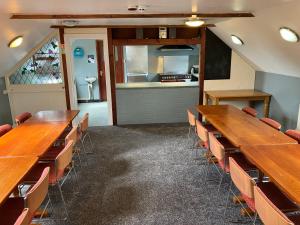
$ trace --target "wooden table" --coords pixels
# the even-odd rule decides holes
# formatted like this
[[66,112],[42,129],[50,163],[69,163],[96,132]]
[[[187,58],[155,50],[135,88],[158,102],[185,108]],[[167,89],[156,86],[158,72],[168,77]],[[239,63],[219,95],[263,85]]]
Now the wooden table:
[[80,110],[68,110],[66,111],[60,110],[56,111],[42,111],[38,112],[34,115],[28,120],[27,119],[26,123],[31,122],[72,122],[74,118],[78,115],[79,111]]
[[205,91],[204,95],[205,97],[205,104],[208,105],[208,100],[210,99],[214,105],[218,105],[221,100],[237,100],[258,101],[264,101],[264,117],[268,117],[269,116],[269,112],[271,96],[270,94],[264,92],[253,90],[228,90],[224,91]]
[[38,157],[45,153],[53,144],[56,140],[63,132],[68,126],[69,122],[52,122],[50,123],[24,123],[17,127],[12,130],[0,138],[0,157],[7,156],[36,156]]
[[289,144],[297,144],[297,141],[280,132],[257,119],[247,114],[233,106],[227,105],[212,105],[208,106],[197,106],[197,111],[200,113],[224,135],[231,143],[237,147],[241,147],[243,145],[266,145]]
[[33,156],[31,157],[16,157],[0,158],[0,205],[4,202],[7,197],[11,194],[15,187],[19,184],[26,174],[27,174],[37,161],[38,159],[39,158]]
[[245,156],[261,170],[264,174],[268,175],[271,179],[290,199],[294,201],[299,205],[300,203],[300,145],[284,145],[262,146],[257,145],[255,146],[242,146],[241,150]]

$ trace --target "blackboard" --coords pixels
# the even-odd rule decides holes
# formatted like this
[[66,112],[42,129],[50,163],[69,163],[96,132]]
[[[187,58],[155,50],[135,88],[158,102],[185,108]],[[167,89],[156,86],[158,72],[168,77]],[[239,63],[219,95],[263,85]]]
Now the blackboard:
[[231,63],[232,51],[230,47],[228,46],[211,31],[207,28],[206,39],[206,48],[205,71],[205,80],[215,80],[230,79],[231,67]]

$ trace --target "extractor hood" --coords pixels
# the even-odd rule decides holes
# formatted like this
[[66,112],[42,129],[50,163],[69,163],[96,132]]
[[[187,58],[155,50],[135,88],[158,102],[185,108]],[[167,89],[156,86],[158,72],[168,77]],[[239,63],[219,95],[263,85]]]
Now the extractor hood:
[[177,51],[182,50],[187,51],[185,50],[191,51],[194,49],[190,46],[186,45],[164,45],[158,48],[159,51]]

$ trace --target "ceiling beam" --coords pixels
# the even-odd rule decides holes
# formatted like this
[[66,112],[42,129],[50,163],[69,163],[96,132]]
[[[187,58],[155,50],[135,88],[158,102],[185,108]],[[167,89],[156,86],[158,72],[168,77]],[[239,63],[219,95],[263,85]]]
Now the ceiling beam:
[[[63,25],[52,25],[51,28],[154,28],[165,27],[172,28],[170,27],[179,28],[191,28],[192,30],[192,27],[189,27],[185,25],[167,25],[161,24],[163,25],[78,25],[71,27],[70,27]],[[205,24],[200,27],[215,27],[215,24]]]
[[132,18],[182,18],[191,17],[192,15],[196,15],[201,18],[221,18],[244,17],[253,17],[255,16],[251,13],[247,12],[233,12],[229,13],[176,13],[154,14],[100,14],[14,14],[9,18],[12,19],[109,19]]

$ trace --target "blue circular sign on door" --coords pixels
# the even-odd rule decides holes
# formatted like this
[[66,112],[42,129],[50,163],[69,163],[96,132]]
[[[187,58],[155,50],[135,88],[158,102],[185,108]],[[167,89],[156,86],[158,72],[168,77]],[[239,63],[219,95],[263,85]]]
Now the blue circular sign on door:
[[74,50],[74,54],[73,52],[74,56],[75,57],[76,57],[80,58],[84,56],[84,49],[80,47],[76,47]]

